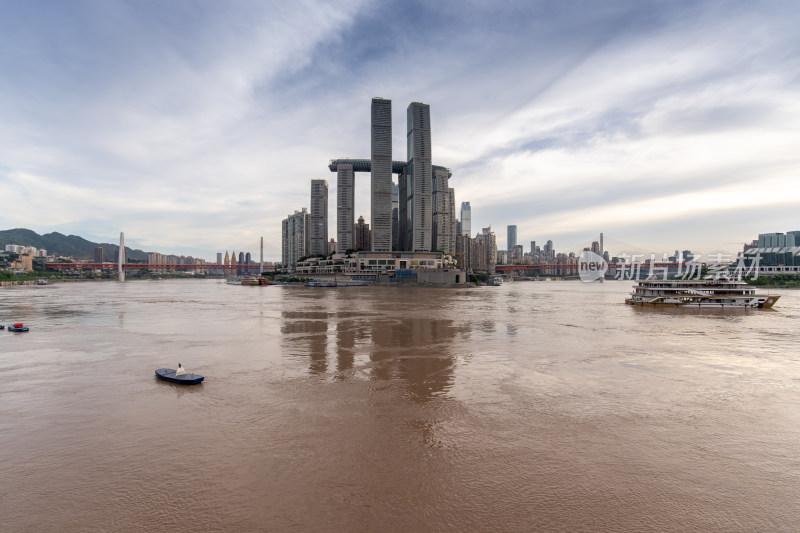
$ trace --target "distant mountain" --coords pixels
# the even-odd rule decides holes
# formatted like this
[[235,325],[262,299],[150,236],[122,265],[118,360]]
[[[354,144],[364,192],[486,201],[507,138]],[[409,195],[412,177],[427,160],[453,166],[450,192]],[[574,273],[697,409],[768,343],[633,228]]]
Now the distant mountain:
[[[40,235],[31,230],[22,228],[0,231],[0,250],[4,249],[6,244],[14,244],[46,249],[48,254],[52,254],[72,257],[76,259],[94,259],[94,248],[101,245],[105,250],[104,254],[107,261],[116,259],[119,246],[115,244],[105,243],[95,243],[78,236],[72,235],[66,236],[57,232]],[[147,252],[126,247],[126,258],[136,260],[147,260]]]

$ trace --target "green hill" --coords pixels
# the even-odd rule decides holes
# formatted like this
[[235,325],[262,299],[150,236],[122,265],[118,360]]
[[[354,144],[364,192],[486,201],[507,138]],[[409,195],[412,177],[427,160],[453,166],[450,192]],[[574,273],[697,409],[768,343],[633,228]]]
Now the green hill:
[[[66,236],[57,232],[40,235],[30,229],[21,228],[8,230],[0,231],[0,249],[4,249],[6,244],[13,244],[46,249],[48,254],[68,256],[78,259],[94,259],[94,248],[101,245],[105,250],[105,260],[115,260],[119,248],[118,244],[103,243],[95,243],[78,236],[72,235]],[[148,254],[141,250],[136,250],[126,247],[127,258],[135,260],[146,260]]]

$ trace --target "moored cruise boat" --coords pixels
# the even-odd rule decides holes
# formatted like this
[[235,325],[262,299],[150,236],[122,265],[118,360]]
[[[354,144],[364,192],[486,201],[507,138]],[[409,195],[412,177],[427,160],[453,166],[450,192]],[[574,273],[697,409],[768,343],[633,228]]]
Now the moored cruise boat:
[[756,290],[743,281],[721,279],[719,280],[645,280],[639,281],[630,297],[625,300],[625,304],[647,306],[664,306],[679,307],[683,306],[698,307],[714,307],[771,308],[781,296],[777,295],[764,295],[756,294]]

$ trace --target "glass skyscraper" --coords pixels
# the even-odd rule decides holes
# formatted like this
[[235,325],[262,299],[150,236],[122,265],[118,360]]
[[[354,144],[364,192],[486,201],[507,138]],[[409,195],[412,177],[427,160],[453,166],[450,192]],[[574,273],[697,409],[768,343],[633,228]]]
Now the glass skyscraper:
[[407,108],[407,200],[410,208],[407,212],[407,230],[410,243],[410,251],[417,252],[424,252],[431,251],[432,241],[432,180],[430,109],[429,105],[413,101]]
[[471,236],[471,209],[470,202],[462,202],[461,207],[461,231],[463,235]]
[[392,141],[391,100],[379,98],[373,98],[371,108],[371,247],[371,251],[392,251]]
[[517,225],[507,225],[507,251],[511,252],[511,251],[517,244]]

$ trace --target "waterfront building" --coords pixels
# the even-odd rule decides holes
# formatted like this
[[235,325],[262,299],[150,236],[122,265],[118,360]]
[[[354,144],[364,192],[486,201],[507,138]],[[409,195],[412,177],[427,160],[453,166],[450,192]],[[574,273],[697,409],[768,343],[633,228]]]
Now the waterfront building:
[[391,100],[380,98],[373,98],[371,105],[371,209],[372,235],[371,250],[380,252],[391,251],[392,224],[392,137]]
[[[293,270],[297,262],[300,258],[308,255],[309,243],[309,235],[310,215],[305,207],[282,220],[282,263],[285,268]],[[349,233],[352,238],[352,225]]]
[[508,252],[505,250],[498,250],[497,253],[497,264],[502,265],[510,264],[508,260]]
[[354,171],[352,163],[338,163],[337,168],[337,241],[340,250],[352,249],[355,245],[353,231],[355,221],[354,216]]
[[94,262],[100,264],[104,263],[104,256],[105,250],[102,246],[98,246],[94,248]]
[[[407,111],[407,161],[391,161],[391,100],[377,98],[373,100],[371,122],[372,159],[332,159],[328,165],[331,172],[337,172],[337,241],[339,250],[355,248],[354,225],[354,172],[370,172],[372,179],[371,201],[373,226],[370,251],[389,251],[393,248],[402,251],[431,251],[434,245],[433,230],[434,220],[433,189],[434,171],[439,171],[439,177],[448,179],[453,176],[449,169],[431,165],[431,150],[430,110],[428,105],[416,102],[409,105]],[[443,196],[441,215],[450,218],[451,222],[442,236],[450,249],[454,249],[455,213],[447,206],[448,198]],[[454,206],[454,191],[451,195],[446,183],[440,183],[439,189],[443,195],[450,194],[451,202]],[[391,174],[399,174],[396,187],[391,181]],[[376,223],[382,227],[376,229]]]
[[507,225],[507,250],[510,252],[517,244],[517,225]]
[[358,274],[358,259],[353,255],[348,255],[341,253],[334,253],[329,257],[324,258],[316,257],[309,257],[301,261],[296,264],[295,273],[301,276],[324,275],[332,275],[339,274],[352,276]]
[[433,190],[432,201],[433,207],[432,246],[433,250],[451,254],[455,253],[455,219],[454,190],[448,187],[448,181],[450,174],[446,169],[434,168],[433,173]]
[[745,266],[752,267],[757,258],[759,275],[783,274],[788,273],[800,274],[800,231],[790,231],[785,234],[781,233],[769,233],[759,234],[755,247],[749,246],[742,254]]
[[310,221],[309,254],[328,254],[328,184],[327,180],[321,179],[312,179],[311,185]]
[[[169,264],[167,257],[163,254],[155,252],[147,252],[147,265],[165,265]],[[148,270],[153,273],[164,273],[168,270],[166,266],[159,266],[154,268],[152,267]]]
[[461,205],[460,220],[461,218],[461,232],[466,235],[471,237],[471,209],[470,202],[462,202]]
[[[452,254],[455,253],[455,240],[457,233],[457,229],[456,225],[457,221],[456,212],[455,193],[454,188],[450,187],[448,189],[448,206],[447,208],[449,221],[448,225],[450,245],[446,253]],[[451,174],[448,170],[448,179]]]
[[399,216],[399,188],[397,184],[393,183],[392,186],[392,250],[398,250]]
[[523,259],[524,253],[522,245],[517,244],[511,248],[508,252],[508,256],[509,264],[523,264]]
[[487,272],[494,273],[494,268],[497,263],[497,253],[496,238],[495,233],[491,231],[491,227],[482,228],[482,233],[477,236],[476,239],[483,241],[485,249],[485,268]]
[[16,260],[11,262],[11,269],[15,271],[22,272],[29,272],[33,270],[33,262],[32,264],[33,256],[28,253],[21,253]]
[[546,260],[549,259],[553,259],[555,256],[555,251],[553,246],[553,242],[552,240],[548,240],[543,250],[544,257]]
[[230,276],[234,276],[238,275],[238,267],[237,269],[238,264],[235,251],[231,250],[230,261],[230,268],[228,272]]
[[480,235],[473,239],[470,239],[471,251],[471,262],[468,268],[468,270],[479,272],[489,272],[489,266],[487,260],[489,254],[487,251],[487,242]]
[[456,236],[456,264],[458,268],[468,271],[472,270],[472,259],[471,261],[472,253],[472,240],[469,235],[458,233]]
[[370,225],[365,223],[363,216],[360,216],[355,227],[355,239],[356,243],[355,248],[359,250],[369,251],[370,247],[371,234]]
[[407,147],[406,190],[407,203],[411,208],[406,211],[407,236],[408,250],[416,252],[426,252],[432,250],[432,173],[430,111],[429,105],[413,101],[407,108]]

